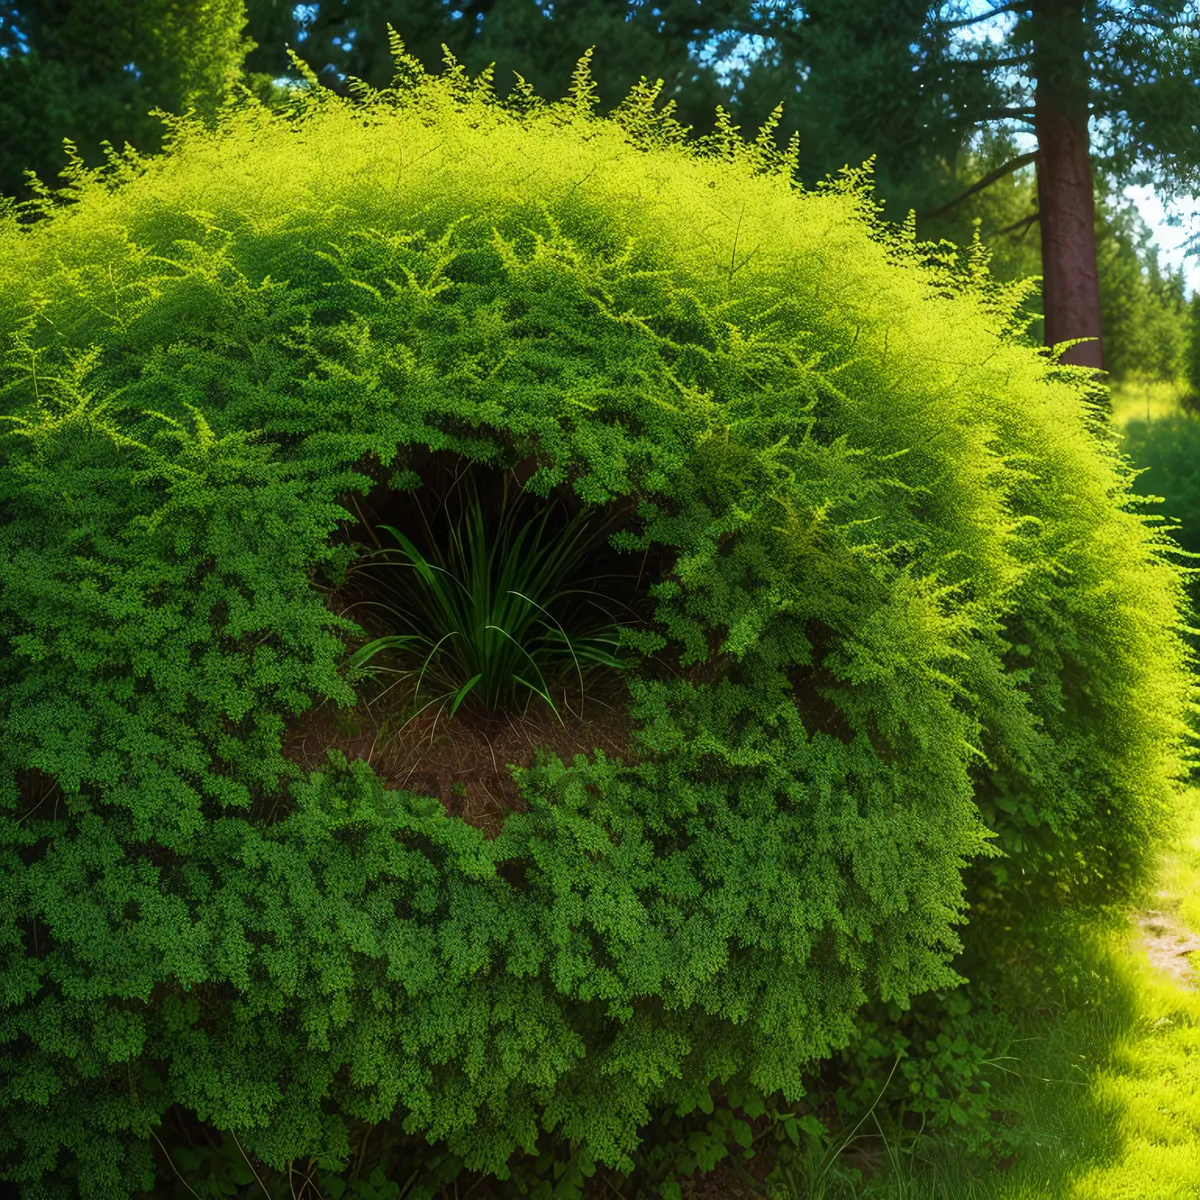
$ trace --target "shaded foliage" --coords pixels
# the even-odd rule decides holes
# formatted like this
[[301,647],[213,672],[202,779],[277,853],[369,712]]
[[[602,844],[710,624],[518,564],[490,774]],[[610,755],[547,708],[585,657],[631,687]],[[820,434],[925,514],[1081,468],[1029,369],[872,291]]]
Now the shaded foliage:
[[[30,194],[26,172],[32,170],[44,185],[56,186],[61,170],[70,164],[62,142],[68,137],[81,161],[90,168],[103,165],[106,141],[119,152],[127,142],[145,154],[160,150],[163,125],[151,112],[156,106],[178,115],[191,106],[200,117],[210,119],[242,80],[244,59],[255,44],[243,36],[246,18],[242,0],[217,0],[203,5],[166,0],[140,0],[136,5],[112,0],[64,3],[59,0],[21,0],[18,13],[7,5],[0,26],[0,92],[0,194],[24,199]],[[249,81],[264,99],[276,93],[266,76]]]

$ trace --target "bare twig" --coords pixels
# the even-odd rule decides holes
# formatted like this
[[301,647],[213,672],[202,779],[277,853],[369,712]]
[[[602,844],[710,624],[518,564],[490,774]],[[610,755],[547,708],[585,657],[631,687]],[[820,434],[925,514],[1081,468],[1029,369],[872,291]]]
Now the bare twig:
[[1000,179],[1037,159],[1039,153],[1035,151],[1014,158],[986,175],[960,195],[936,209],[922,214],[925,219],[940,216],[973,194],[986,188]]
[[149,1132],[162,1150],[168,1162],[188,1191],[199,1200],[201,1199],[196,1192],[191,1187],[175,1165],[168,1151],[156,1134],[152,1128]]
[[1029,0],[1013,0],[1013,2],[990,9],[983,13],[973,16],[950,21],[937,21],[937,25],[940,29],[949,30],[972,25],[1010,12],[1021,13],[1027,13],[1030,7]]
[[1040,220],[1040,210],[1010,225],[996,231],[994,236],[999,236],[1020,229],[1028,229],[1032,223]]
[[271,1200],[270,1195],[263,1184],[235,1133],[231,1129],[231,1133],[238,1148],[247,1164],[250,1168],[264,1195],[267,1196],[267,1200]]

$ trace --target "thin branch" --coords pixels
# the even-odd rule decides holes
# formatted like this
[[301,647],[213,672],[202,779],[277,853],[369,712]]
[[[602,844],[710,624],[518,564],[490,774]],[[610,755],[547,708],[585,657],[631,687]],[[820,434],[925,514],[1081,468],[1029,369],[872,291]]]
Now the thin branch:
[[172,1105],[172,1114],[177,1126],[187,1142],[189,1147],[195,1149],[195,1144],[190,1134],[183,1123],[182,1118],[177,1107]]
[[978,23],[1009,12],[1027,13],[1031,5],[1028,1],[1013,0],[1013,2],[991,9],[981,14],[948,22],[936,21],[938,28],[947,30],[959,28]]
[[940,216],[973,194],[986,188],[1005,176],[1036,160],[1038,152],[1036,151],[1018,156],[990,172],[957,197],[934,210],[921,215],[926,219]]
[[1110,10],[1104,15],[1104,20],[1122,20],[1135,25],[1143,25],[1153,27],[1169,34],[1176,35],[1180,32],[1195,27],[1195,19],[1188,20],[1182,11],[1179,20],[1173,21],[1136,9],[1129,10]]
[[175,1165],[169,1153],[152,1128],[149,1133],[159,1145],[172,1168],[188,1190],[194,1196],[199,1200],[199,1196],[191,1187]]
[[1008,118],[1026,118],[1036,115],[1036,109],[1032,106],[1022,108],[985,108],[969,114],[974,121]]
[[987,69],[1004,67],[1029,65],[1031,61],[1031,53],[1000,58],[991,59],[982,57],[944,58],[940,63],[953,67],[967,66]]
[[1040,210],[1010,225],[996,231],[994,236],[999,236],[1016,230],[1023,227],[1028,228],[1032,223],[1040,220]]
[[263,1194],[270,1200],[270,1194],[266,1189],[251,1162],[235,1133],[231,1131],[234,1141],[250,1169]]

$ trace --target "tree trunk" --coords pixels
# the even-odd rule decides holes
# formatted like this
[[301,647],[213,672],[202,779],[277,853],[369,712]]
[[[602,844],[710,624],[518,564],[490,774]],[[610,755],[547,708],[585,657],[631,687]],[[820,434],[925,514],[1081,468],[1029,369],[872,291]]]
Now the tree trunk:
[[1096,338],[1066,350],[1059,362],[1103,369],[1101,310],[1095,239],[1095,208],[1089,134],[1089,75],[1084,53],[1084,0],[1033,0],[1034,71],[1036,76],[1034,127],[1038,138],[1037,183],[1042,249],[1044,340],[1047,347],[1078,337]]

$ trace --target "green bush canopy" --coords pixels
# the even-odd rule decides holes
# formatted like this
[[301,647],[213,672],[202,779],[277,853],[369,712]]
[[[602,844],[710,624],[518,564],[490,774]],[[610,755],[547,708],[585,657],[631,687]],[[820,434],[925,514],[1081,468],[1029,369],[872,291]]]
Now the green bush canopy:
[[[718,132],[692,147],[644,78],[610,119],[596,119],[585,55],[567,99],[546,106],[522,80],[506,102],[455,64],[428,78],[393,33],[396,88],[345,102],[309,83],[283,111],[239,95],[211,122],[166,116],[168,145],[152,160],[127,149],[94,173],[73,162],[62,190],[0,211],[0,1176],[36,1195],[117,1198],[150,1185],[154,1129],[179,1104],[277,1168],[305,1154],[335,1169],[348,1158],[347,1119],[395,1120],[497,1176],[545,1130],[576,1144],[581,1161],[626,1169],[654,1105],[682,1103],[715,1080],[795,1099],[800,1069],[848,1043],[860,1007],[953,985],[972,863],[1002,892],[1036,877],[1075,897],[1140,881],[1189,760],[1187,602],[1168,536],[1135,508],[1129,465],[1089,403],[1093,377],[1039,352],[1013,324],[1020,291],[991,281],[983,246],[951,263],[877,216],[865,167],[804,193],[770,138],[779,110],[750,145],[718,110]],[[408,487],[431,451],[498,472],[532,460],[525,493],[629,514],[612,551],[661,551],[658,577],[642,581],[654,622],[623,633],[630,754],[540,755],[514,770],[524,802],[493,836],[336,751],[309,773],[282,753],[286,730],[307,708],[355,703],[348,642],[360,625],[332,612],[315,581],[346,569],[347,494]],[[288,803],[269,820],[252,803],[274,794]]]

